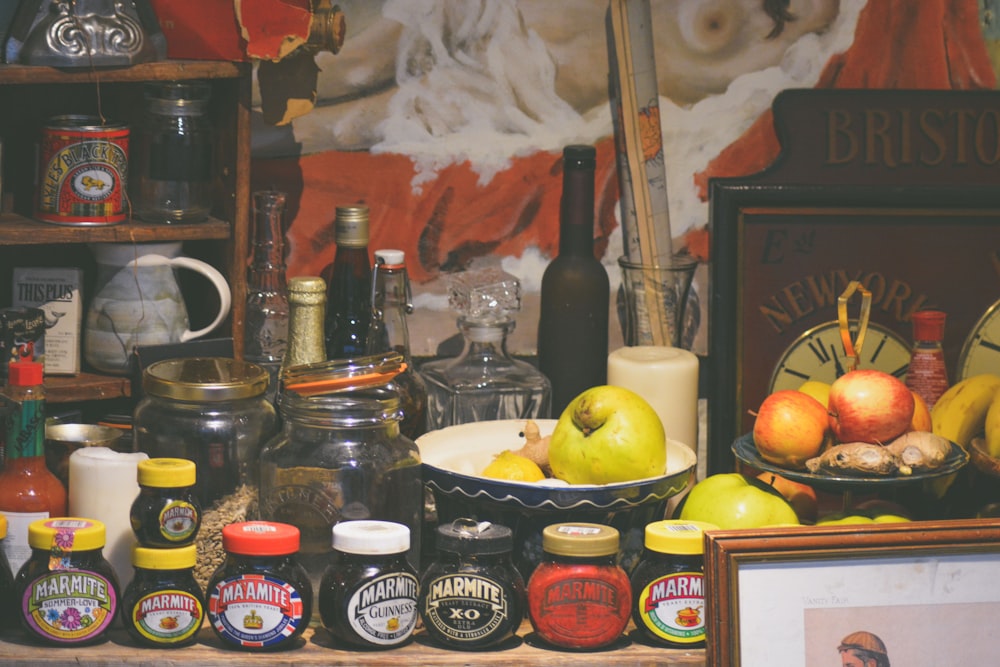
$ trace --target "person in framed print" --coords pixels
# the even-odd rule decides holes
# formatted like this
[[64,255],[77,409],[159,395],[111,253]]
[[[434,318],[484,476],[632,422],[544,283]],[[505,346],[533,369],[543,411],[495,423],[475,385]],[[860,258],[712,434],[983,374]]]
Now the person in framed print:
[[838,647],[842,662],[842,667],[891,667],[885,644],[877,635],[864,631],[857,631],[845,636]]

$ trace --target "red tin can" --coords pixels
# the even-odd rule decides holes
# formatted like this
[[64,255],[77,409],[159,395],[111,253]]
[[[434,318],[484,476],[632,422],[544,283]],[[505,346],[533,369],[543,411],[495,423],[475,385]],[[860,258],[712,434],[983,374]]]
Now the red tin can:
[[39,168],[35,216],[39,220],[58,224],[95,226],[115,224],[124,221],[127,217],[125,188],[128,176],[129,127],[121,123],[103,123],[97,116],[75,115],[64,115],[52,118],[47,126],[43,128],[39,149]]

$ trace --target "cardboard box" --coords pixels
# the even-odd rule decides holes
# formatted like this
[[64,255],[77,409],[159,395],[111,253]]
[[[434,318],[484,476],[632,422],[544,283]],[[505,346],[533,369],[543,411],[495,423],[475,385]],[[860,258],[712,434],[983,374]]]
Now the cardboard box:
[[[6,385],[9,363],[25,359],[44,361],[44,311],[38,308],[16,307],[0,308],[0,386]],[[2,415],[2,406],[0,406],[0,415]]]
[[81,294],[82,272],[79,268],[29,267],[17,267],[13,269],[12,305],[43,309],[45,316],[45,331],[44,336],[45,356],[43,361],[46,375],[74,375],[80,373],[81,355],[82,298]]

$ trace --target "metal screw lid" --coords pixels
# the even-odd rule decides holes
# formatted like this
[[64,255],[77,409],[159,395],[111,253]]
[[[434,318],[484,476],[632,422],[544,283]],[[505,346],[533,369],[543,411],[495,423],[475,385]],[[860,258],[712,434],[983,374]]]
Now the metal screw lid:
[[350,247],[366,247],[369,242],[369,210],[367,206],[343,206],[336,208],[335,225],[335,243]]
[[505,526],[488,522],[464,518],[460,518],[448,523],[441,525],[437,528],[436,545],[439,550],[464,555],[493,555],[511,552],[513,544],[512,530]]
[[542,538],[542,546],[544,551],[555,555],[578,557],[589,557],[606,556],[616,554],[619,544],[619,533],[615,528],[599,524],[587,523],[560,523],[547,526],[543,531]]
[[152,364],[146,368],[143,374],[143,389],[149,395],[183,401],[217,402],[249,398],[262,395],[266,390],[269,380],[269,373],[258,365],[250,362],[221,357],[189,357],[163,360]]

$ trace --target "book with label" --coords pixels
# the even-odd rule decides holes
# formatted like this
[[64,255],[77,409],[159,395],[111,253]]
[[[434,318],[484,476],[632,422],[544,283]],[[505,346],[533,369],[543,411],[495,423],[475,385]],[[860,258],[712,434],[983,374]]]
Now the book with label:
[[14,267],[12,304],[16,306],[28,306],[42,309],[45,314],[45,344],[44,371],[46,375],[74,375],[80,372],[80,361],[82,314],[82,270],[77,268],[43,267]]

